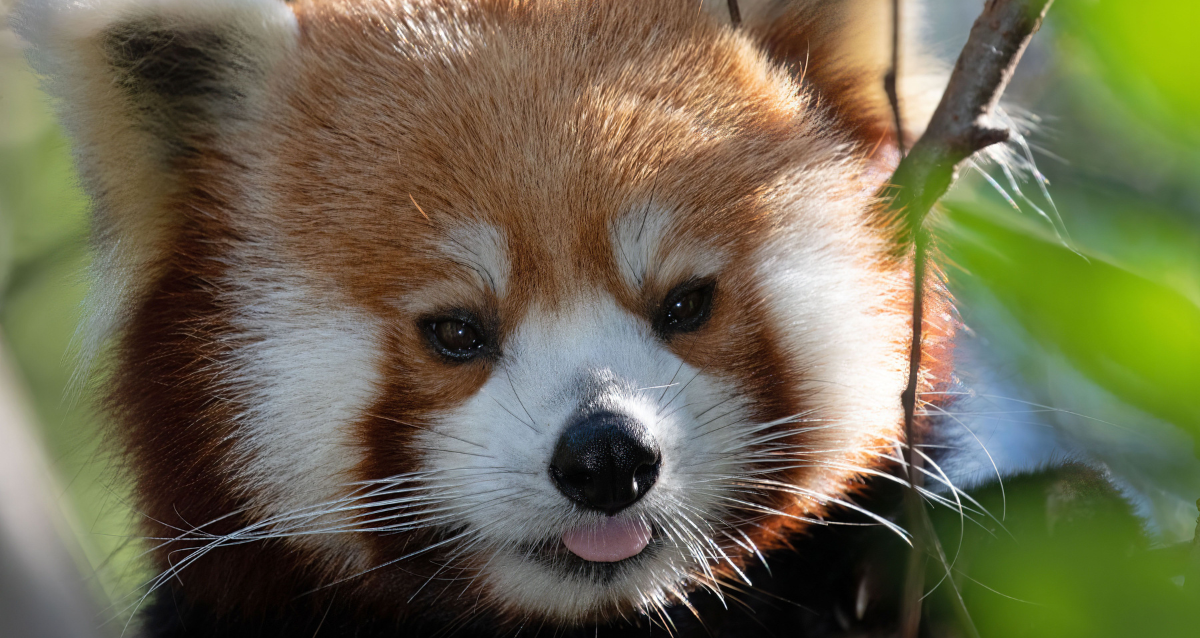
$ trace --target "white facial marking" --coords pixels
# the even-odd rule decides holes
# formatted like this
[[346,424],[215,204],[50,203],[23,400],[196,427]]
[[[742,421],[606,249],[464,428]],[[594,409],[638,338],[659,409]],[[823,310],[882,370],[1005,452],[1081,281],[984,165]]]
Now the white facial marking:
[[442,231],[443,240],[438,246],[444,256],[470,270],[478,277],[480,285],[492,290],[497,296],[503,296],[507,290],[510,267],[507,241],[504,234],[492,224],[481,221],[473,221],[454,225]]
[[762,290],[767,291],[764,320],[779,334],[777,345],[791,365],[804,372],[801,386],[792,390],[806,396],[806,404],[829,425],[820,435],[826,444],[850,451],[875,444],[876,436],[895,436],[902,417],[900,394],[905,384],[906,356],[907,317],[897,299],[908,285],[898,277],[889,279],[873,260],[886,252],[882,240],[861,225],[863,204],[855,199],[830,199],[822,190],[822,174],[814,170],[806,179],[795,179],[796,187],[782,193],[773,204],[788,212],[785,224],[759,244],[754,257]]
[[[278,532],[311,532],[328,523],[317,514],[322,505],[345,495],[354,477],[351,473],[363,457],[351,427],[361,417],[378,390],[381,377],[379,359],[382,327],[372,318],[311,287],[300,274],[265,266],[231,275],[238,312],[233,321],[236,332],[231,389],[245,397],[246,412],[239,417],[239,448],[245,456],[237,470],[251,488],[249,495],[265,517],[305,510],[314,516],[294,519],[273,528]],[[331,546],[346,542],[346,534],[303,535],[298,538]]]
[[724,253],[719,247],[702,245],[685,239],[675,226],[675,218],[671,210],[650,203],[634,207],[616,220],[611,230],[614,258],[624,282],[632,290],[641,291],[647,280],[652,277],[672,283],[691,277],[700,277],[714,275],[725,261]]
[[[729,542],[718,533],[730,488],[719,477],[736,472],[750,426],[732,384],[686,365],[655,338],[646,322],[620,309],[612,299],[597,293],[558,313],[533,310],[503,347],[502,361],[478,394],[439,418],[435,426],[419,438],[424,470],[432,473],[431,489],[454,514],[455,524],[466,528],[462,541],[473,546],[492,594],[503,604],[561,619],[578,619],[615,604],[649,605],[666,600],[686,582],[699,578]],[[658,479],[645,497],[617,515],[644,520],[657,527],[657,541],[634,562],[603,578],[579,572],[546,555],[532,556],[558,546],[563,532],[602,516],[579,508],[557,490],[549,475],[550,460],[559,436],[588,401],[639,419],[658,444],[662,457]]]

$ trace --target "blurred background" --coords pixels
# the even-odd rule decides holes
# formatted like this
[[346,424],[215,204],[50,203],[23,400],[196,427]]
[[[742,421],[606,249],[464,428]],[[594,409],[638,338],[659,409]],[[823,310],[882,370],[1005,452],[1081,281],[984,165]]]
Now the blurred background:
[[[1057,0],[1006,96],[1009,113],[1027,132],[1010,150],[1020,169],[985,163],[967,173],[944,203],[938,242],[966,329],[959,348],[962,399],[953,405],[963,455],[947,472],[959,486],[980,485],[995,476],[1078,459],[1106,469],[1139,516],[1141,544],[1100,523],[1068,552],[1055,545],[998,546],[955,577],[982,636],[1200,636],[1200,547],[1194,542],[1200,494],[1200,163],[1200,4],[1194,0]],[[30,592],[44,586],[62,601],[91,599],[95,613],[78,617],[57,612],[52,628],[17,630],[12,636],[119,635],[143,581],[124,484],[106,448],[90,395],[102,380],[77,373],[70,346],[87,286],[86,202],[73,175],[69,150],[11,31],[0,29],[0,619],[29,615],[39,602]],[[982,4],[977,0],[929,0],[930,44],[949,61],[954,58]],[[1006,513],[1022,509],[1016,485],[1000,506]],[[4,547],[40,548],[14,554]],[[0,14],[13,2],[0,0]]]

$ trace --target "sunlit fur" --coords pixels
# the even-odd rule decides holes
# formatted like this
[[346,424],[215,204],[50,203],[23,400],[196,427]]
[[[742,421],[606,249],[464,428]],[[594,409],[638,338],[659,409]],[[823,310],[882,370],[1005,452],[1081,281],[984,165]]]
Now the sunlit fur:
[[[158,575],[151,591],[186,573],[178,595],[233,614],[336,601],[367,616],[405,620],[435,601],[464,599],[504,627],[534,619],[571,626],[679,604],[690,591],[743,579],[743,567],[810,525],[858,509],[848,498],[899,445],[908,344],[909,268],[873,195],[895,162],[895,136],[880,81],[891,60],[889,0],[744,2],[742,28],[731,28],[724,2],[300,0],[50,0],[25,3],[18,25],[74,139],[77,159],[95,206],[97,262],[91,350],[112,337],[111,413],[134,476]],[[646,497],[618,515],[650,522],[656,535],[643,554],[608,568],[585,564],[560,547],[563,532],[599,519],[558,493],[546,471],[555,442],[575,414],[601,407],[639,419],[662,448],[660,479]],[[715,284],[711,318],[694,333],[666,334],[655,323],[669,292],[698,279]],[[469,313],[489,337],[486,354],[467,362],[447,360],[430,343],[428,321],[448,312]],[[901,82],[907,135],[919,133],[936,70],[907,50]],[[946,379],[950,315],[932,279],[924,390]]]

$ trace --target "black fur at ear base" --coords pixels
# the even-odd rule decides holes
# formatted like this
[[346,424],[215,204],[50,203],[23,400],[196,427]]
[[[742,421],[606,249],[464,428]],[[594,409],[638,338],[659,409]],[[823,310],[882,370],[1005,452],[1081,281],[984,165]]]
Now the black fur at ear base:
[[44,86],[57,102],[87,172],[89,162],[124,160],[120,155],[153,150],[161,144],[167,156],[189,148],[199,139],[214,139],[233,130],[262,110],[269,81],[279,62],[287,57],[298,38],[298,25],[290,8],[280,0],[24,0],[15,13],[16,32],[32,45],[27,51],[33,67],[44,77]]
[[119,86],[141,117],[135,118],[139,126],[163,142],[168,155],[189,154],[196,151],[196,143],[209,136],[219,127],[225,127],[248,116],[246,86],[260,85],[267,80],[264,71],[238,44],[238,34],[204,28],[187,31],[172,29],[160,20],[149,19],[115,25],[109,28],[101,39],[107,62],[113,71],[114,84]]

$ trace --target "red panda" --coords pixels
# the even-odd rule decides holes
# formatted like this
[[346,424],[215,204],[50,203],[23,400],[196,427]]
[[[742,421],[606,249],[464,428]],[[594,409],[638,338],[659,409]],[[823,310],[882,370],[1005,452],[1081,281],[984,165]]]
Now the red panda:
[[[818,524],[862,512],[853,497],[903,441],[901,394],[907,376],[911,269],[876,193],[896,163],[896,134],[882,84],[891,52],[890,0],[740,1],[735,24],[725,2],[689,0],[85,0],[26,0],[17,22],[70,134],[84,185],[92,197],[95,283],[87,331],[93,352],[109,343],[112,428],[133,478],[155,571],[145,628],[151,636],[506,635],[537,628],[596,630],[689,607],[694,590],[734,591],[766,554],[800,552]],[[936,388],[950,377],[951,308],[932,277],[922,387]],[[936,94],[938,72],[907,49],[899,80],[907,136],[916,136]]]

